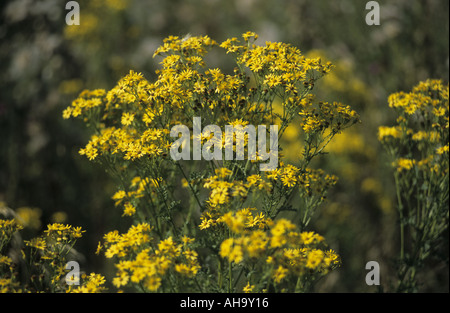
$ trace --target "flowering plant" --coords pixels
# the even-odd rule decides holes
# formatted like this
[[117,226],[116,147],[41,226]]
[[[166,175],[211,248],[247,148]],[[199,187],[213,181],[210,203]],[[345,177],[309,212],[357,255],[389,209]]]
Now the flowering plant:
[[[0,293],[33,292],[100,292],[105,291],[105,279],[102,275],[94,273],[84,274],[80,277],[71,276],[68,285],[67,261],[78,258],[74,245],[82,236],[85,231],[80,227],[55,222],[47,225],[47,229],[39,236],[35,236],[28,240],[23,240],[20,231],[33,228],[22,219],[34,210],[28,208],[24,214],[20,214],[7,207],[5,203],[0,202],[0,212],[5,218],[0,220]],[[33,219],[37,217],[34,213]]]
[[392,165],[395,169],[394,174],[397,198],[397,209],[399,217],[400,249],[398,264],[398,291],[417,291],[417,273],[429,256],[435,254],[442,245],[443,234],[448,228],[449,208],[448,210],[449,192],[449,85],[444,85],[442,81],[429,79],[416,85],[410,93],[400,92],[390,95],[388,100],[389,106],[395,110],[397,116],[396,125],[391,127],[380,126],[378,135],[379,139],[393,161]]
[[[79,153],[97,162],[117,178],[118,190],[112,197],[117,208],[121,206],[124,218],[131,218],[132,224],[128,232],[121,234],[117,231],[107,233],[97,252],[104,251],[106,258],[115,258],[117,270],[113,283],[117,288],[135,287],[147,291],[299,291],[308,290],[313,280],[338,266],[340,257],[327,247],[322,236],[306,229],[316,208],[323,202],[328,188],[336,183],[337,178],[310,167],[311,160],[320,154],[336,134],[358,121],[358,115],[351,108],[340,103],[314,102],[313,88],[316,81],[332,69],[331,63],[322,64],[320,59],[306,59],[298,49],[288,44],[267,42],[263,47],[255,45],[257,34],[249,32],[243,34],[243,44],[236,37],[219,44],[207,36],[182,38],[169,36],[154,54],[164,56],[156,82],[147,81],[142,74],[131,71],[110,91],[101,90],[85,91],[63,112],[64,118],[80,117],[94,132],[89,142]],[[299,123],[304,131],[298,143],[305,145],[297,166],[279,161],[275,170],[260,172],[257,166],[261,160],[214,159],[210,160],[172,160],[169,155],[173,138],[169,136],[172,126],[182,124],[192,126],[193,116],[220,126],[279,125],[278,140],[291,122]],[[232,73],[206,68],[204,57],[213,46],[218,46],[234,57],[236,67]],[[210,138],[211,133],[202,132],[197,140],[203,142]],[[281,104],[281,110],[276,110],[276,102]]]

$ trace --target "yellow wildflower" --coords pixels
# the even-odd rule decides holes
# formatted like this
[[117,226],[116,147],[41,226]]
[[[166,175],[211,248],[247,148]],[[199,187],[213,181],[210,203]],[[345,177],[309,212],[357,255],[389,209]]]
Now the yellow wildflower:
[[279,283],[286,277],[288,273],[288,269],[283,267],[284,266],[279,265],[279,266],[275,271],[273,274],[274,281],[277,283]]
[[397,171],[400,172],[404,170],[410,170],[414,167],[415,161],[415,160],[404,158],[400,158],[395,162],[393,162],[393,165],[397,167]]
[[445,145],[436,149],[437,154],[441,155],[445,153],[449,153],[449,145],[447,145],[449,144]]
[[246,293],[251,293],[255,287],[255,285],[250,285],[250,282],[247,282],[247,285],[243,288],[243,292]]
[[136,209],[130,202],[126,202],[124,206],[124,210],[123,215],[126,216],[131,216],[135,214],[136,213]]
[[322,261],[323,260],[325,255],[323,251],[319,249],[315,249],[310,252],[309,252],[307,256],[307,260],[306,267],[313,269],[314,269],[319,266],[319,265]]
[[121,124],[125,126],[129,126],[133,122],[135,114],[131,113],[128,113],[126,112],[122,114],[121,120]]
[[401,134],[401,132],[398,127],[392,127],[380,126],[378,129],[378,138],[380,141],[384,139],[386,137],[400,138]]

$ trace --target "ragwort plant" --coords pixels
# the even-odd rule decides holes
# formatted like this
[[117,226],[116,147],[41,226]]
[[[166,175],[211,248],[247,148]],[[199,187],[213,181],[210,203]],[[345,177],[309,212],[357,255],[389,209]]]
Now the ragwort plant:
[[[46,229],[38,236],[34,236],[29,240],[23,239],[21,232],[30,227],[16,212],[7,207],[5,203],[0,202],[0,213],[5,217],[0,220],[0,293],[73,292],[93,293],[105,291],[105,279],[101,274],[92,273],[88,275],[84,274],[80,277],[70,276],[66,267],[67,262],[76,258],[76,251],[73,247],[85,231],[78,227],[60,223],[54,223],[48,224]],[[41,222],[36,218],[33,223]],[[68,278],[71,283],[66,283]]]
[[379,128],[378,136],[392,160],[397,198],[397,207],[399,219],[400,248],[398,264],[398,277],[397,292],[410,292],[417,291],[420,286],[417,276],[423,268],[425,261],[436,255],[445,243],[444,239],[445,233],[448,229],[449,206],[449,86],[438,80],[428,79],[414,87],[410,93],[400,92],[390,95],[388,99],[389,105],[396,113],[396,125],[391,127],[383,126]]
[[[64,118],[81,118],[92,130],[91,140],[79,152],[103,167],[117,179],[118,190],[111,198],[131,227],[124,233],[114,230],[106,233],[96,252],[115,260],[116,273],[111,283],[120,290],[162,292],[289,292],[310,290],[314,281],[340,265],[339,255],[327,246],[323,237],[307,229],[310,220],[319,205],[324,201],[328,189],[336,183],[337,178],[311,166],[311,162],[339,132],[359,121],[357,113],[342,103],[316,102],[312,93],[315,82],[332,69],[332,64],[304,57],[298,49],[286,43],[268,42],[264,45],[256,45],[257,33],[243,33],[243,41],[231,38],[219,44],[207,36],[181,38],[176,36],[167,37],[153,55],[163,57],[156,82],[147,81],[141,73],[131,71],[110,90],[84,90],[63,113]],[[297,142],[304,147],[298,165],[285,164],[281,158],[275,170],[260,172],[261,157],[254,160],[173,160],[170,155],[170,148],[175,139],[170,136],[171,127],[182,124],[193,128],[193,117],[200,117],[203,124],[243,126],[252,125],[278,125],[279,140],[290,123],[299,123],[303,131]],[[236,66],[232,73],[227,73],[218,68],[206,68],[204,57],[212,47],[221,48],[234,59]],[[204,143],[213,135],[204,131],[197,139]],[[214,142],[214,150],[231,143]],[[282,103],[282,111],[274,111],[274,103]]]

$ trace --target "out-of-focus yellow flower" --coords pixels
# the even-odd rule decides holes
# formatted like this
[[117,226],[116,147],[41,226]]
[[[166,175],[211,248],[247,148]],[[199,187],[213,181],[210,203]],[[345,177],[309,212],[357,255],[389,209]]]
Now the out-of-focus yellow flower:
[[387,137],[400,138],[401,134],[401,130],[397,127],[392,127],[380,126],[378,129],[378,138],[380,141],[386,138]]
[[66,222],[68,217],[66,212],[59,211],[52,214],[51,219],[53,223],[64,223]]
[[403,158],[399,158],[397,161],[392,163],[393,166],[397,167],[397,171],[400,172],[404,170],[408,171],[412,169],[416,163],[415,160],[411,159]]
[[39,230],[41,226],[41,220],[40,220],[42,213],[40,209],[36,208],[25,207],[21,207],[16,210],[17,216],[17,221],[24,227],[28,227],[35,230]]

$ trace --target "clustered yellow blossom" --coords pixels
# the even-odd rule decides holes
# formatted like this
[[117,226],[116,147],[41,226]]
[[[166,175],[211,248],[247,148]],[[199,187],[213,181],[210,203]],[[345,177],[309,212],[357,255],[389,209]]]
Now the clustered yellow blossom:
[[104,235],[105,247],[100,246],[96,253],[99,253],[101,249],[106,248],[105,255],[107,258],[111,258],[115,256],[124,257],[135,251],[139,250],[143,244],[150,242],[152,239],[151,233],[152,228],[149,224],[145,223],[141,223],[136,225],[132,225],[127,233],[121,234],[117,231],[113,231],[108,233]]
[[421,82],[408,93],[404,92],[398,92],[389,96],[388,101],[390,107],[395,109],[398,115],[397,121],[397,125],[391,127],[385,126],[380,126],[378,130],[378,138],[389,150],[393,155],[397,155],[397,150],[401,147],[405,147],[403,154],[392,163],[400,174],[402,172],[406,173],[416,167],[421,170],[424,170],[444,173],[448,172],[448,163],[443,162],[442,155],[448,152],[449,124],[449,86],[444,84],[439,80],[430,79],[423,82]]
[[[18,292],[22,291],[19,281],[15,280],[14,269],[15,265],[12,259],[8,256],[3,254],[6,252],[4,250],[7,246],[15,233],[23,229],[22,224],[18,222],[14,219],[0,219],[0,293],[14,292]],[[0,208],[6,205],[2,202],[0,202]]]
[[25,241],[25,245],[35,250],[41,260],[48,264],[53,269],[51,280],[51,284],[57,286],[65,275],[66,274],[65,265],[67,261],[60,256],[66,255],[70,252],[71,248],[82,235],[85,231],[80,227],[76,227],[66,224],[54,223],[48,225],[42,236],[36,237],[28,241]]
[[326,190],[336,184],[337,180],[337,176],[327,174],[321,169],[316,169],[306,168],[303,170],[293,165],[289,164],[285,165],[282,162],[282,166],[276,170],[267,172],[267,177],[274,181],[280,181],[284,187],[290,188],[295,186],[299,186],[300,190],[309,195],[314,194],[312,193],[323,195],[325,194]]
[[218,211],[212,210],[205,212],[201,217],[201,223],[198,227],[202,230],[218,225],[225,225],[234,232],[239,233],[247,229],[252,228],[256,228],[263,229],[268,225],[272,224],[272,220],[266,216],[261,212],[255,214],[251,213],[257,209],[254,208],[245,208],[241,209],[234,213],[230,211],[222,215]]
[[401,128],[397,126],[398,127],[394,127],[380,126],[378,129],[378,138],[380,141],[385,139],[387,137],[400,138],[401,136]]
[[0,250],[8,242],[11,238],[14,233],[24,228],[23,227],[23,226],[14,219],[0,219],[0,233],[1,237],[0,244]]
[[83,282],[80,286],[72,285],[70,285],[66,292],[69,293],[100,293],[106,291],[106,287],[104,286],[106,282],[106,280],[104,276],[100,274],[92,273],[88,275],[83,274],[82,278]]
[[330,128],[336,132],[356,123],[359,122],[359,115],[347,105],[337,102],[330,103],[326,102],[319,102],[318,107],[312,106],[304,107],[299,113],[303,119],[302,127],[305,133],[324,132],[325,130]]
[[[100,292],[107,289],[103,286],[105,279],[100,275],[92,273],[86,281],[81,285],[75,288],[66,284],[65,277],[67,273],[66,266],[69,257],[73,258],[72,252],[72,248],[85,231],[80,227],[76,227],[66,224],[57,223],[49,224],[42,234],[29,240],[23,240],[24,246],[21,254],[15,255],[14,260],[3,254],[7,249],[14,233],[23,229],[24,225],[32,229],[36,230],[30,222],[27,222],[27,218],[30,214],[35,217],[39,209],[21,208],[13,214],[21,221],[19,222],[15,218],[7,219],[0,219],[0,292]],[[18,273],[22,264],[28,264],[27,271],[31,271],[30,277],[26,277],[24,282]]]
[[403,170],[411,170],[414,166],[416,162],[415,161],[415,160],[404,158],[400,158],[397,160],[398,161],[392,164],[397,167],[397,171],[400,172]]
[[161,286],[164,276],[170,272],[178,274],[184,277],[191,278],[195,276],[200,269],[197,252],[190,247],[195,239],[184,236],[180,243],[176,243],[172,236],[160,241],[153,246],[148,244],[153,239],[150,234],[151,227],[147,224],[140,224],[132,227],[127,233],[119,235],[117,231],[111,232],[105,235],[105,240],[104,247],[99,245],[98,253],[102,248],[106,249],[105,254],[107,258],[117,257],[119,261],[116,265],[118,270],[113,280],[113,284],[118,288],[122,288],[130,283],[140,284],[148,291],[157,291]]
[[[326,273],[333,268],[339,265],[340,260],[338,256],[333,250],[325,249],[323,244],[324,238],[313,232],[298,232],[295,225],[288,220],[284,219],[280,219],[272,223],[266,232],[260,229],[243,231],[239,229],[236,233],[233,227],[229,228],[236,235],[223,241],[220,247],[220,255],[231,262],[238,263],[244,262],[251,263],[259,263],[259,265],[270,269],[271,274],[275,282],[279,283],[286,277],[290,275],[300,277],[308,272],[314,271],[321,274]],[[260,264],[260,257],[265,257],[263,264]]]
[[84,231],[79,227],[74,227],[70,225],[66,224],[66,225],[59,223],[48,224],[46,231],[45,229],[44,233],[47,238],[52,238],[56,239],[57,242],[68,242],[75,239],[81,238]]
[[231,199],[242,201],[244,201],[249,193],[252,189],[261,190],[268,192],[271,190],[272,186],[270,182],[264,179],[258,174],[248,176],[245,181],[230,179],[232,172],[226,168],[217,168],[215,171],[216,175],[208,177],[204,182],[203,187],[211,190],[209,198],[207,202],[210,208],[214,208],[221,205],[228,204]]
[[[216,124],[235,123],[241,117],[252,113],[252,121],[239,122],[244,126],[249,123],[256,124],[274,122],[274,117],[266,113],[271,111],[272,96],[282,96],[282,102],[285,109],[282,118],[284,125],[294,117],[296,113],[300,113],[303,119],[302,127],[307,134],[331,128],[336,132],[358,121],[358,115],[349,107],[336,102],[331,103],[321,102],[317,105],[313,105],[310,92],[316,80],[329,72],[332,66],[329,62],[322,64],[320,58],[310,59],[304,57],[298,49],[288,44],[267,42],[265,46],[250,45],[250,38],[257,38],[256,34],[250,32],[243,35],[245,43],[241,44],[235,37],[219,45],[207,36],[182,38],[171,36],[165,39],[163,45],[157,49],[154,55],[163,55],[162,69],[158,71],[158,80],[153,83],[146,80],[142,74],[132,71],[118,82],[116,86],[108,92],[102,89],[83,91],[63,113],[63,118],[78,117],[88,120],[97,120],[95,127],[98,131],[79,153],[94,161],[101,156],[118,155],[126,160],[138,160],[145,156],[152,157],[160,157],[168,153],[169,140],[168,135],[171,126],[180,123],[187,124],[191,123],[183,110],[189,109],[206,120],[213,119]],[[203,70],[203,58],[210,48],[217,45],[235,54],[237,65],[234,75],[223,73],[219,68]],[[255,74],[258,88],[249,86],[249,79],[244,70],[245,66]],[[258,90],[262,91],[264,98],[257,94]],[[222,114],[210,113],[221,110]]]
[[10,274],[8,275],[1,275],[0,278],[0,293],[21,292],[20,283],[14,279],[14,264],[11,258],[0,254],[0,273],[5,274]]

